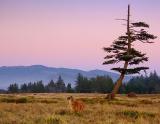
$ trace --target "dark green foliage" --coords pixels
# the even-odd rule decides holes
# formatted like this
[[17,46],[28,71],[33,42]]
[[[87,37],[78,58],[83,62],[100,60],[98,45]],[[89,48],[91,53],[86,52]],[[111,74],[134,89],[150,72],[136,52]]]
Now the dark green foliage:
[[21,92],[27,92],[28,90],[28,88],[27,83],[26,85],[25,83],[21,85],[20,88]]
[[53,92],[66,92],[66,87],[64,82],[62,78],[61,77],[60,75],[56,83],[55,84],[53,80],[52,80],[46,85],[44,85],[42,81],[33,82],[33,83],[31,82],[27,84],[25,83],[20,86],[20,90],[18,87],[18,84],[12,84],[8,87],[8,91],[12,93],[19,93],[17,92],[26,93],[41,93],[50,92],[48,93]]
[[[71,84],[69,82],[67,86],[65,86],[63,83],[62,87],[58,87],[61,89],[57,89],[57,83],[53,83],[55,82],[52,80],[46,85],[44,85],[42,81],[38,81],[33,83],[23,84],[20,86],[20,90],[18,87],[18,84],[11,84],[8,88],[8,92],[11,93],[20,93],[18,92],[27,93],[41,93],[48,92],[46,93],[66,92],[71,93],[75,92],[82,93],[91,93],[95,92],[100,93],[108,93],[112,90],[114,85],[112,80],[110,77],[106,76],[96,76],[98,77],[88,79],[88,78],[80,74],[78,74],[75,88],[72,88]],[[154,73],[150,73],[150,75],[148,76],[140,76],[134,77],[127,83],[122,84],[122,85],[119,90],[119,93],[128,93],[133,92],[141,94],[148,93],[146,94],[155,93],[160,93],[160,78],[155,71]],[[60,85],[63,82],[61,78],[59,81]],[[6,101],[9,102],[17,102],[13,99],[15,101],[10,100]],[[64,91],[61,90],[63,89]]]
[[54,93],[57,92],[66,92],[66,90],[67,90],[64,82],[61,76],[59,76],[57,82],[55,82],[52,80],[48,83],[49,84],[45,86],[46,90],[46,92]]
[[[36,81],[38,82],[30,83],[32,82],[28,83],[28,86],[27,86],[27,84],[24,85],[24,83],[21,87],[21,92],[25,92],[28,91],[26,92],[40,93],[44,93],[45,91],[45,87],[42,81]],[[27,88],[27,91],[26,89],[24,90],[25,85],[28,87]]]
[[56,92],[65,92],[66,89],[65,84],[62,78],[60,77],[62,76],[59,76],[57,81],[56,84]]
[[137,67],[133,68],[129,69],[131,68],[126,69],[122,68],[118,67],[120,68],[114,68],[110,69],[113,70],[117,71],[121,73],[130,74],[134,74],[138,73],[142,70],[150,69],[147,67]]
[[113,85],[113,80],[108,76],[98,76],[95,78],[91,78],[91,80],[90,80],[93,84],[93,89],[92,87],[93,91],[93,92],[106,93],[112,92],[110,91],[113,89],[114,83]]
[[73,93],[74,91],[74,90],[71,85],[72,84],[68,83],[66,89],[67,93]]
[[122,85],[120,89],[120,93],[127,93],[132,92],[145,94],[144,93],[150,94],[151,93],[160,93],[160,78],[155,71],[154,73],[150,73],[150,75],[148,76],[142,76],[134,77],[127,83]]
[[145,27],[149,28],[149,25],[143,22],[139,22],[135,23],[133,23],[131,24],[135,27]]
[[33,92],[37,93],[41,93],[45,92],[45,88],[43,83],[41,82],[43,81],[39,81],[33,84],[34,90]]
[[81,92],[86,93],[91,92],[91,88],[92,89],[90,84],[92,83],[90,82],[89,82],[88,78],[83,76],[84,75],[78,74],[77,80],[76,83],[76,87],[75,87],[77,92]]
[[[137,65],[146,61],[148,61],[148,57],[146,57],[146,54],[134,49],[132,44],[137,42],[138,41],[145,43],[154,43],[149,41],[150,40],[152,40],[156,38],[157,37],[153,35],[148,33],[146,30],[148,27],[149,29],[149,25],[144,22],[140,22],[130,23],[129,18],[129,14],[128,12],[127,29],[127,33],[126,31],[125,35],[119,36],[113,43],[110,47],[107,47],[103,48],[105,52],[107,52],[108,53],[106,57],[104,57],[105,60],[103,64],[115,64],[121,62],[125,62],[127,66],[130,65]],[[138,73],[142,70],[146,70],[150,68],[146,67],[134,67],[136,68],[130,67],[132,68],[127,69],[127,67],[115,67],[117,68],[112,68],[112,70],[116,71],[122,74],[133,74]]]
[[76,92],[85,93],[97,92],[102,93],[107,93],[111,91],[113,87],[114,84],[113,83],[112,79],[110,77],[106,76],[98,76],[95,78],[93,78],[89,79],[80,74],[79,73],[77,78],[76,85]]
[[19,89],[18,84],[14,83],[15,84],[10,84],[9,88],[8,86],[8,91],[11,93],[18,93]]
[[51,93],[56,91],[56,85],[52,79],[48,84],[49,85],[46,85],[45,89],[46,87],[46,92],[47,90],[50,94]]

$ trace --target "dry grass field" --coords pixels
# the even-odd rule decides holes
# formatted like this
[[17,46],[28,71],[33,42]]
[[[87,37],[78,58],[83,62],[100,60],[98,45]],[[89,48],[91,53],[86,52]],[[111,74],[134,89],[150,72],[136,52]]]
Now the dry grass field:
[[[0,124],[160,124],[160,95],[139,95],[135,98],[129,98],[124,95],[118,95],[116,99],[112,101],[108,101],[104,99],[105,94],[0,94]],[[66,98],[71,95],[76,98],[81,100],[85,102],[86,107],[84,111],[80,113],[76,113],[70,112]]]

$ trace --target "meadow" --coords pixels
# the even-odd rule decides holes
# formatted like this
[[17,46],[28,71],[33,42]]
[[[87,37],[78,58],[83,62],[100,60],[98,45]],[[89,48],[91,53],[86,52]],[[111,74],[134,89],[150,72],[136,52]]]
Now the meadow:
[[[106,94],[98,94],[94,93],[90,94],[82,94],[52,93],[48,94],[46,93],[42,94],[0,94],[0,124],[160,124],[160,95],[156,94],[148,95],[138,95],[138,97],[130,98],[126,97],[126,95],[118,95],[115,100],[109,101],[104,98]],[[66,98],[71,95],[75,98],[82,100],[85,104],[85,110],[80,113],[75,113],[71,112],[69,108],[67,99]]]

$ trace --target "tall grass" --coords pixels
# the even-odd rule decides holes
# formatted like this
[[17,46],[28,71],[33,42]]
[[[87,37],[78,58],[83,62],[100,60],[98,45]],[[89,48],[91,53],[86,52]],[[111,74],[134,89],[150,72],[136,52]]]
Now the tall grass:
[[[0,95],[0,124],[160,124],[160,95],[147,95],[139,96],[136,98],[128,98],[125,96],[118,96],[116,100],[110,101],[105,100],[103,94],[35,94],[11,94],[7,95]],[[84,111],[80,113],[74,113],[70,111],[66,98],[71,95],[75,97],[75,98],[83,101],[87,105]]]

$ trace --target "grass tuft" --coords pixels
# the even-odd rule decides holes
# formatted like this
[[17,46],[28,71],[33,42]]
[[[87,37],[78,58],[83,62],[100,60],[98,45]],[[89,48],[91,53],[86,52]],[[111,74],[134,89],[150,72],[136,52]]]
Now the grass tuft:
[[0,100],[1,102],[10,103],[27,103],[28,101],[26,97],[15,98],[13,97],[9,97],[7,98],[3,98]]
[[153,118],[157,115],[155,113],[147,112],[140,112],[132,110],[122,110],[124,111],[116,112],[116,115],[121,116],[123,116],[129,118],[136,119],[140,117],[149,118]]
[[56,111],[55,110],[55,114],[61,115],[65,115],[70,114],[70,111],[69,111],[65,109],[60,109]]
[[123,116],[136,119],[139,117],[139,113],[137,111],[125,110],[123,111],[117,112],[116,114],[120,116]]
[[28,101],[26,97],[23,97],[16,99],[16,103],[27,103]]
[[50,118],[49,116],[46,120],[46,124],[61,124],[62,122],[60,118],[50,116]]
[[107,102],[112,105],[120,105],[130,107],[137,107],[137,104],[132,102],[130,102],[126,100],[115,100]]
[[43,99],[38,102],[43,103],[49,104],[52,103],[57,103],[57,101],[49,99]]
[[143,104],[153,104],[153,102],[149,100],[141,100],[140,103]]

